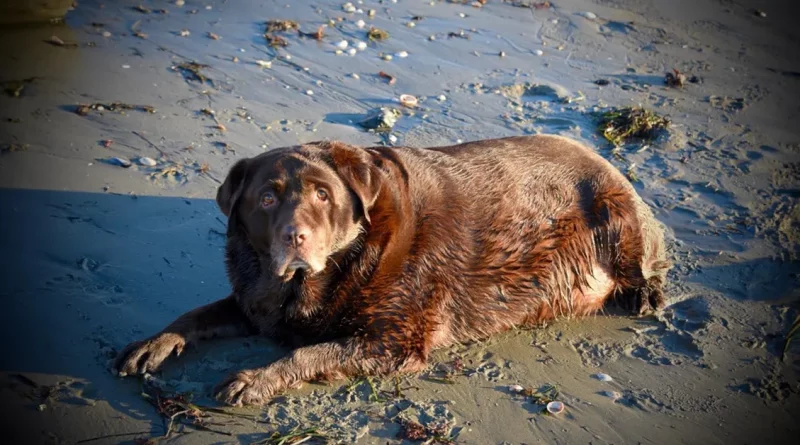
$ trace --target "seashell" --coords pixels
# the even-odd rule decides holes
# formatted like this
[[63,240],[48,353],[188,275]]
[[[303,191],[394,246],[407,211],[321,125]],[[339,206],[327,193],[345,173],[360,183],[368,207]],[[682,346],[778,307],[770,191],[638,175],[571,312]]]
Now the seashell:
[[401,104],[407,107],[415,107],[418,103],[418,99],[414,96],[406,94],[402,94],[401,96],[400,94],[399,100]]
[[542,50],[538,49],[534,51],[537,56],[543,56],[544,52]]
[[336,47],[342,50],[347,49],[348,45],[348,42],[345,40],[343,40],[336,43]]
[[358,20],[356,23],[356,27],[360,29],[364,28],[366,24],[365,24],[364,20]]
[[262,68],[271,68],[272,66],[272,61],[269,61],[258,59],[254,61],[256,62],[255,63]]
[[140,157],[138,160],[141,165],[151,167],[152,167],[158,164],[157,163],[154,159],[147,157]]
[[351,48],[347,50],[347,53],[351,56],[355,56],[357,54],[357,50],[355,48]]
[[356,7],[350,2],[348,2],[342,5],[342,10],[349,13],[352,13],[356,11]]
[[114,157],[107,159],[107,162],[113,165],[121,166],[121,167],[125,168],[129,168],[132,164],[129,160],[124,158],[118,157]]
[[549,402],[546,406],[547,411],[552,414],[559,414],[564,411],[565,406],[562,402],[556,401],[552,401],[554,402]]
[[396,52],[396,57],[400,58],[404,58],[408,57],[408,52],[406,51],[401,51],[397,53]]
[[597,15],[595,13],[586,11],[588,12],[581,12],[577,14],[589,20],[593,20],[597,19]]
[[593,377],[601,381],[605,382],[609,382],[614,381],[612,377],[606,374],[602,373],[598,373],[593,375]]
[[362,51],[366,49],[367,48],[367,44],[365,42],[361,41],[357,41],[354,45],[357,50]]
[[516,384],[512,385],[510,385],[508,386],[508,390],[515,393],[521,393],[523,390],[524,392],[524,387],[520,385]]
[[440,101],[444,101],[446,100],[446,96],[444,95],[439,95],[437,99]]
[[306,90],[305,94],[310,96],[314,95],[314,94],[313,90],[312,90],[308,89],[310,90]]

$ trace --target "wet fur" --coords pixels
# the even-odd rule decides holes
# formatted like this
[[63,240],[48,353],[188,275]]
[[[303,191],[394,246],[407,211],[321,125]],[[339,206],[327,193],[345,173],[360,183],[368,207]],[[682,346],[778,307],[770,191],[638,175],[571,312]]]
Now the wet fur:
[[227,267],[233,291],[230,297],[185,315],[152,339],[133,344],[121,354],[118,369],[129,374],[157,368],[165,356],[146,365],[150,357],[181,350],[185,343],[217,335],[242,335],[253,331],[290,344],[295,348],[288,356],[264,368],[235,373],[218,386],[217,398],[227,404],[261,404],[280,391],[313,380],[423,370],[433,349],[454,343],[481,339],[516,326],[532,327],[557,317],[578,317],[594,313],[611,299],[638,314],[663,306],[662,286],[669,264],[665,259],[662,227],[623,175],[593,151],[569,139],[553,136],[531,136],[479,141],[455,146],[423,149],[378,147],[360,148],[336,142],[322,142],[283,149],[285,154],[324,160],[333,167],[353,193],[353,240],[330,258],[324,272],[310,277],[300,273],[286,283],[265,273],[263,255],[257,253],[235,220],[236,201],[255,159],[236,164],[218,193],[218,202],[229,217]]

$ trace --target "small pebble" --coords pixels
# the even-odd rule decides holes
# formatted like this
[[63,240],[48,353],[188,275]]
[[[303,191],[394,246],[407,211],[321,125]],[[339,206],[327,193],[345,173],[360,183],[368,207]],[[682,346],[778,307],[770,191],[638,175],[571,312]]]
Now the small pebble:
[[350,56],[354,56],[358,53],[357,52],[356,48],[351,48],[347,50],[347,52]]
[[598,374],[594,374],[593,377],[599,380],[604,382],[608,382],[613,381],[613,378],[610,376],[606,374],[602,373],[596,373]]
[[37,406],[38,411],[44,411],[47,407],[47,405],[45,404],[41,404]]
[[356,11],[356,7],[350,2],[348,2],[344,4],[343,3],[342,8],[345,12],[352,13]]
[[411,28],[415,27],[416,23],[413,21],[406,23],[407,28],[408,27]]
[[140,157],[139,159],[139,163],[144,166],[147,166],[152,167],[156,165],[157,165],[157,163],[154,159],[147,157]]
[[364,20],[358,20],[356,23],[356,27],[360,29],[365,27],[365,23]]
[[353,73],[352,72],[351,77],[357,80],[361,78],[360,77],[357,73]]
[[544,52],[541,50],[538,49],[534,51],[537,56],[543,56]]
[[121,66],[123,69],[129,69],[130,67],[131,66],[126,64]]
[[391,134],[388,136],[388,140],[392,143],[396,143],[397,141],[397,136],[393,135],[395,134]]
[[499,53],[499,57],[503,58],[504,56],[505,58],[506,54],[504,51],[500,51]]
[[107,38],[112,36],[111,32],[107,31],[103,31],[102,34],[102,36]]
[[365,42],[361,41],[357,41],[354,45],[357,50],[362,51],[366,49],[367,48],[367,44]]
[[376,13],[376,10],[372,9],[371,8],[368,12],[368,16],[370,17],[374,17]]
[[348,42],[345,40],[343,40],[337,43],[336,42],[336,47],[343,50],[348,48]]
[[590,20],[593,20],[597,18],[597,16],[595,13],[591,12],[580,12],[579,15]]
[[392,55],[388,54],[385,54],[381,56],[382,59],[386,61],[391,61],[392,59]]
[[438,98],[439,101],[444,101],[446,100],[446,96],[444,95],[439,95]]
[[175,3],[176,6],[181,7],[185,5],[185,0],[176,0]]
[[190,31],[188,29],[184,29],[180,31],[179,34],[182,37],[186,37],[190,35]]
[[396,52],[396,57],[400,58],[404,58],[408,57],[408,53],[405,51],[401,51],[397,53]]
[[516,384],[514,385],[509,385],[508,390],[515,393],[519,393],[523,391],[524,389],[524,387],[520,385]]
[[602,390],[601,395],[615,400],[621,398],[621,394],[615,391],[603,391]]
[[306,91],[306,95],[307,95],[311,96],[315,94],[314,93],[313,91],[309,89],[309,90]]
[[464,18],[466,17],[466,14],[464,13],[459,13],[459,17]]
[[336,51],[335,49],[335,54],[338,55],[342,55],[344,52],[342,50],[338,49]]
[[551,22],[553,24],[558,24],[558,19],[552,19]]
[[263,68],[271,68],[272,63],[273,62],[264,60],[258,59],[254,61],[257,65]]

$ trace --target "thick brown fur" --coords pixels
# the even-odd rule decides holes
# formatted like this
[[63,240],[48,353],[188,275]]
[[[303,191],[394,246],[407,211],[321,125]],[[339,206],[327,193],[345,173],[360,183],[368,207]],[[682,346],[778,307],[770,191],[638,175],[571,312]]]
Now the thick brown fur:
[[180,353],[186,344],[215,336],[245,335],[256,332],[290,344],[295,348],[288,356],[264,368],[236,372],[217,387],[217,398],[226,404],[263,404],[280,391],[314,380],[423,370],[433,349],[454,343],[481,339],[516,326],[532,327],[557,317],[577,317],[595,313],[612,299],[638,315],[663,306],[662,284],[670,264],[665,260],[663,228],[623,175],[591,149],[563,137],[532,136],[480,141],[453,146],[424,149],[379,147],[361,148],[337,142],[320,142],[275,150],[236,163],[218,192],[217,203],[228,218],[227,265],[233,293],[227,298],[187,313],[154,337],[131,345],[121,353],[116,367],[124,375],[155,371],[172,352]]

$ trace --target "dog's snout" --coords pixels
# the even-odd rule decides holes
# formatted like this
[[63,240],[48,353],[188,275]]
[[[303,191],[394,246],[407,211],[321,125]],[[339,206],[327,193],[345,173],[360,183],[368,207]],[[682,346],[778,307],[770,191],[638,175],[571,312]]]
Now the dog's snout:
[[288,225],[284,228],[283,235],[283,239],[285,243],[295,248],[296,248],[303,244],[308,238],[310,233],[309,229],[303,226],[292,225]]

